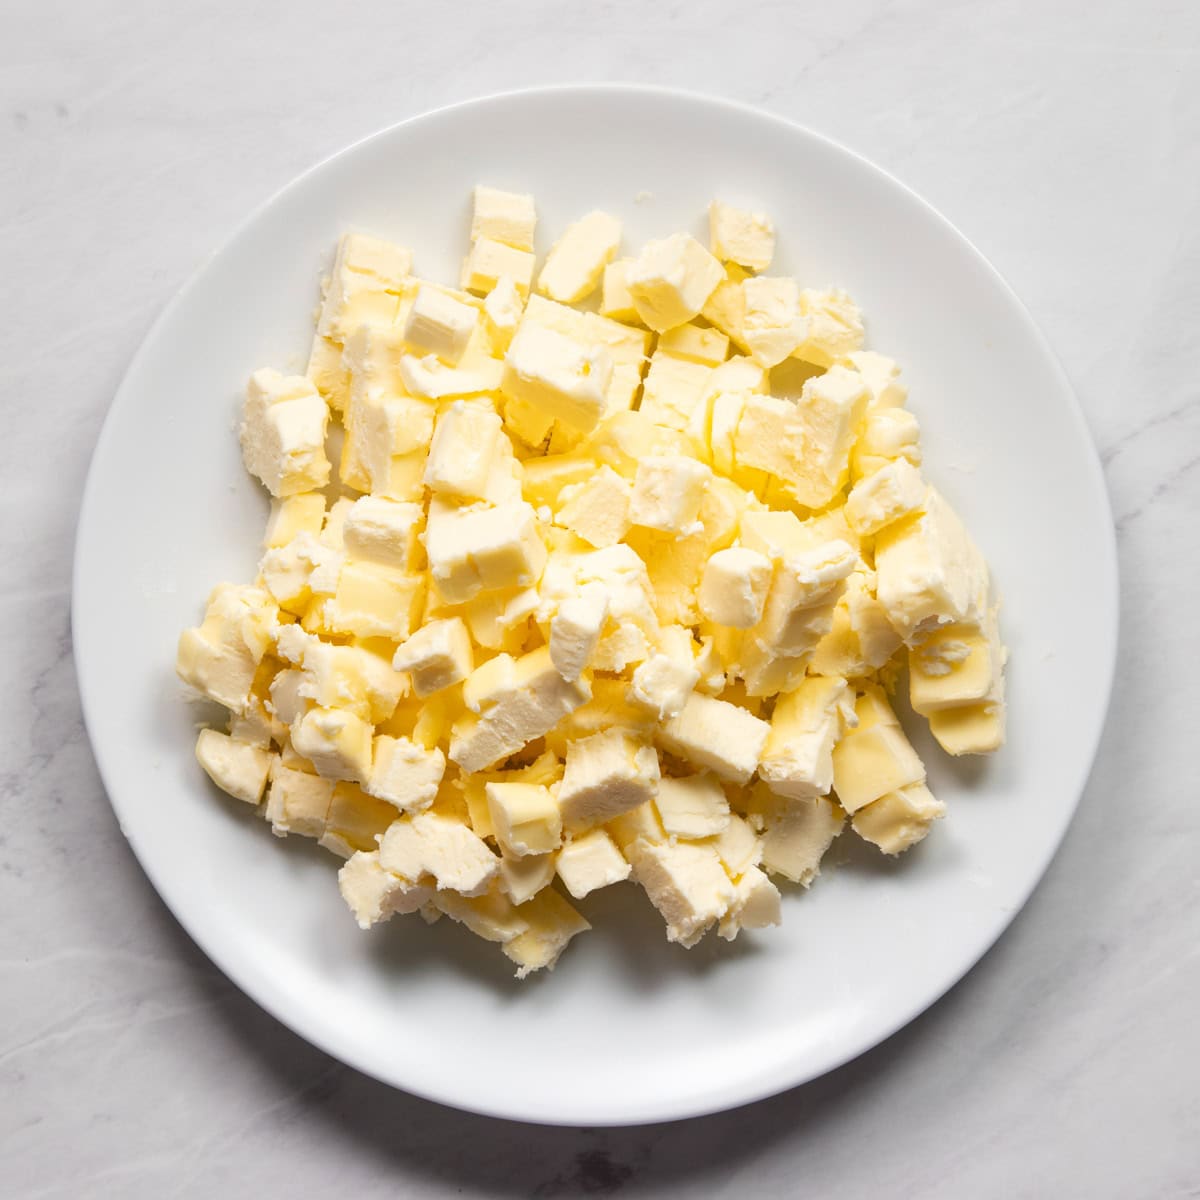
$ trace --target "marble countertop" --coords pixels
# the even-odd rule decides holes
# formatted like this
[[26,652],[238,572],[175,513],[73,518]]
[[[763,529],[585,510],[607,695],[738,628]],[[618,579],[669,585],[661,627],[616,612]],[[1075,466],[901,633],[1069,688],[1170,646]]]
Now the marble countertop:
[[[838,5],[604,2],[572,7],[545,0],[430,6],[365,4],[346,17],[315,3],[160,5],[46,1],[0,8],[0,340],[7,433],[0,450],[5,500],[0,549],[11,578],[0,586],[0,1128],[5,1194],[22,1197],[315,1195],[384,1196],[738,1195],[1164,1197],[1200,1195],[1200,1036],[1193,1016],[1200,993],[1200,795],[1191,754],[1199,713],[1192,676],[1200,656],[1196,522],[1200,499],[1200,8],[1187,0],[945,3],[850,0]],[[160,903],[129,852],[105,799],[82,726],[70,649],[70,562],[80,491],[100,422],[132,352],[167,299],[248,210],[313,161],[383,125],[445,102],[534,82],[657,81],[753,102],[835,137],[890,169],[949,216],[995,263],[1030,307],[1074,379],[1106,468],[1121,548],[1123,617],[1117,687],[1102,747],[1077,819],[1043,883],[996,948],[932,1010],[877,1049],[817,1082],[753,1106],[696,1121],[627,1130],[534,1129],[457,1113],[389,1090],[311,1049],[244,997],[205,960]]]

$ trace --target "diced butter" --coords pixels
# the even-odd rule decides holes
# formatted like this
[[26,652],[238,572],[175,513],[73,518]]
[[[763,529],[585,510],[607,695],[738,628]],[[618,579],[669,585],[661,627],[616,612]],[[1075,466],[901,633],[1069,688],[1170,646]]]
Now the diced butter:
[[262,799],[272,765],[278,757],[266,749],[234,738],[227,734],[213,729],[202,729],[198,737],[195,750],[197,760],[211,780],[228,794],[256,807]]
[[372,754],[372,727],[360,717],[349,711],[317,707],[303,713],[291,730],[291,741],[297,752],[312,762],[318,774],[327,779],[364,782],[370,777]]
[[700,610],[707,619],[719,624],[741,629],[750,628],[761,620],[773,569],[771,560],[757,551],[743,547],[731,547],[714,553],[705,564],[698,594]]
[[923,782],[917,782],[885,794],[854,813],[852,819],[853,828],[859,836],[876,845],[888,855],[897,855],[925,837],[933,821],[941,818],[946,810],[944,804],[936,799]]
[[729,347],[729,338],[718,330],[689,323],[678,326],[660,335],[657,348],[659,352],[692,361],[707,366],[716,367],[726,360]]
[[631,524],[670,533],[688,533],[696,522],[712,472],[703,464],[685,455],[651,455],[642,459],[638,465],[629,506],[629,517]]
[[596,210],[569,226],[562,237],[549,252],[538,279],[538,289],[560,303],[574,303],[588,295],[600,284],[605,266],[613,261],[620,243],[621,224],[616,218]]
[[490,820],[499,845],[506,855],[516,857],[547,854],[560,846],[562,838],[562,819],[558,804],[549,788],[541,785],[517,782],[488,782],[485,787]]
[[638,838],[627,851],[633,870],[633,877],[643,888],[666,922],[668,939],[689,948],[697,943],[707,930],[725,914],[734,898],[734,888],[715,850],[709,845],[685,842],[654,843]]
[[477,185],[473,191],[473,206],[470,237],[473,242],[483,238],[490,238],[520,250],[533,252],[536,223],[536,210],[533,196],[525,193],[514,193],[484,185]]
[[833,751],[845,710],[851,708],[846,680],[809,676],[792,692],[779,697],[772,716],[771,728],[759,767],[759,775],[776,794],[791,798],[813,798],[828,795],[833,785]]
[[518,966],[517,979],[523,979],[534,970],[551,970],[572,938],[592,927],[563,897],[551,888],[545,888],[517,910],[527,929],[504,944],[503,953]]
[[432,888],[411,883],[382,868],[378,850],[354,852],[338,872],[339,889],[360,928],[365,930],[397,913],[415,912],[432,899],[434,893]]
[[432,813],[421,813],[411,817],[403,817],[388,827],[380,842],[380,864],[387,870],[412,883],[420,883],[432,878],[439,890],[449,889],[464,896],[476,896],[484,893],[499,870],[499,859],[476,834],[460,823]]
[[550,417],[585,431],[594,427],[604,413],[606,392],[612,373],[612,360],[607,350],[598,345],[588,345],[542,326],[522,323],[505,358],[501,386],[506,396],[526,403]]
[[806,289],[800,293],[800,311],[806,323],[807,332],[804,339],[793,352],[795,357],[822,367],[827,367],[862,347],[864,338],[864,331],[860,312],[846,292],[840,290],[820,291]]
[[428,749],[406,738],[398,738],[380,734],[374,738],[372,764],[365,790],[370,794],[389,803],[404,812],[415,813],[428,809],[433,803],[445,772],[445,758],[440,748]]
[[563,678],[572,681],[578,679],[594,654],[608,614],[609,606],[608,594],[600,584],[585,585],[578,595],[563,599],[551,620],[549,644],[550,657]]
[[710,246],[713,255],[722,261],[731,262],[754,271],[765,271],[772,261],[775,245],[775,229],[769,217],[764,214],[744,210],[714,199],[709,206]]
[[723,779],[739,783],[746,783],[757,768],[770,730],[769,724],[736,705],[694,692],[680,712],[661,726],[659,737],[665,748],[699,767],[707,767]]
[[630,508],[633,486],[607,466],[593,467],[586,481],[568,485],[559,492],[559,506],[554,518],[557,524],[570,530],[596,548],[615,545],[626,535],[630,526]]
[[460,284],[464,290],[483,295],[490,295],[504,278],[509,280],[520,296],[527,296],[531,286],[536,261],[533,253],[508,245],[496,239],[484,236],[474,242],[462,266]]
[[661,240],[648,242],[628,269],[626,279],[637,312],[646,325],[660,333],[690,321],[699,314],[705,303],[724,275],[720,263],[689,234],[678,233]]
[[612,261],[605,265],[602,280],[602,293],[599,309],[602,316],[623,322],[636,322],[640,319],[628,286],[628,272],[632,259],[627,258]]
[[[833,784],[840,804],[851,815],[884,795],[925,779],[925,769],[886,702],[878,693],[866,699],[860,698],[856,706],[859,717],[859,727],[849,730],[833,749]],[[887,709],[880,719],[870,724],[865,720],[867,704],[877,709]]]
[[557,856],[556,869],[560,879],[575,899],[582,899],[594,891],[623,881],[629,877],[631,868],[607,832],[602,829],[593,829],[587,833],[568,840]]
[[620,729],[613,729],[569,743],[563,779],[559,787],[558,798],[564,826],[568,831],[575,832],[605,823],[652,798],[657,790],[660,774],[657,754],[652,746],[647,746]]
[[418,289],[408,314],[404,328],[404,339],[417,354],[434,354],[447,364],[454,365],[460,361],[479,320],[478,310],[453,298],[440,289],[423,284]]
[[343,236],[339,243],[317,328],[319,334],[344,344],[352,332],[361,326],[389,326],[394,323],[399,303],[399,295],[411,270],[412,253],[404,247],[367,235],[351,233]]
[[265,549],[283,547],[304,532],[316,537],[321,533],[325,516],[325,497],[319,492],[305,492],[273,500],[263,543]]
[[240,712],[246,708],[258,666],[272,643],[278,622],[278,610],[268,592],[262,588],[220,584],[210,594],[203,622],[199,627],[185,630],[179,639],[176,666],[179,677],[202,694],[234,711]]
[[356,500],[346,514],[342,527],[343,544],[347,553],[357,559],[407,571],[418,567],[418,537],[424,522],[424,513],[421,505],[410,502],[399,502],[376,496],[364,496]]
[[898,459],[856,483],[850,492],[845,505],[846,516],[851,526],[860,537],[875,536],[881,529],[918,510],[924,501],[927,489],[918,469],[903,459]]
[[459,508],[435,498],[430,504],[424,541],[432,579],[442,596],[450,603],[460,603],[470,599],[479,592],[499,588],[528,586],[537,582],[546,558],[546,551],[538,533],[536,516],[531,506],[519,501],[488,507]]
[[499,872],[500,887],[514,905],[522,905],[549,885],[555,874],[557,854],[550,852],[543,854],[529,854],[522,857],[502,856]]
[[630,685],[630,697],[654,713],[659,720],[671,719],[681,711],[700,679],[700,673],[691,654],[677,655],[666,653],[655,653],[637,666],[633,673]]
[[713,775],[702,773],[682,778],[663,777],[660,781],[655,801],[664,829],[668,834],[687,839],[701,839],[719,835],[730,823],[729,803],[720,784]]
[[743,296],[742,337],[756,362],[767,368],[776,366],[795,351],[808,336],[808,323],[800,314],[800,292],[795,280],[786,278],[751,277],[742,283]]
[[284,497],[321,488],[328,482],[331,469],[324,447],[329,414],[328,406],[311,381],[303,376],[285,376],[273,369],[265,368],[255,372],[248,385],[239,435],[246,469],[264,484],[273,496]]

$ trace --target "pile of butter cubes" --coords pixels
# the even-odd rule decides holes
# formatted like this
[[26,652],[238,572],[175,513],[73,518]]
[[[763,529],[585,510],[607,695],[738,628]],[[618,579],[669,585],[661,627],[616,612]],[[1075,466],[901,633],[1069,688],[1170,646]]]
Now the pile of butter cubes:
[[680,232],[621,257],[622,223],[596,211],[570,225],[537,268],[533,197],[478,186],[459,289],[414,277],[409,249],[357,232],[342,237],[328,278],[305,376],[258,369],[249,381],[240,436],[246,466],[274,498],[256,581],[215,587],[200,625],[182,633],[176,669],[186,684],[230,710],[227,730],[203,729],[196,757],[219,787],[262,812],[275,834],[309,836],[342,858],[339,889],[363,929],[401,912],[450,917],[503,949],[522,976],[553,964],[571,938],[591,926],[569,900],[632,879],[662,916],[668,939],[690,948],[713,927],[723,938],[780,922],[779,878],[807,887],[842,829],[892,855],[919,841],[943,811],[888,698],[906,677],[912,706],[950,755],[992,752],[1004,740],[1003,651],[985,561],[947,501],[922,479],[919,428],[894,361],[865,349],[861,314],[848,295],[769,275],[776,234],[768,217],[713,202],[708,246]]

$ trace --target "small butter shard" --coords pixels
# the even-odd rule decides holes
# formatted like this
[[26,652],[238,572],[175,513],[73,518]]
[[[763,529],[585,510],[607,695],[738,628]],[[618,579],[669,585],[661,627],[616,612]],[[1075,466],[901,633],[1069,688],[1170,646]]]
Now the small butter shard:
[[600,284],[605,266],[613,261],[620,243],[622,225],[616,218],[596,210],[569,226],[562,237],[549,252],[538,279],[539,290],[559,303],[575,303],[588,295]]
[[735,263],[750,270],[764,271],[771,265],[775,246],[775,228],[766,214],[747,211],[714,199],[709,207],[710,247],[713,255],[722,261]]
[[689,234],[677,233],[665,239],[648,242],[626,272],[626,280],[635,308],[644,324],[660,333],[688,322],[698,315],[711,294],[725,275],[720,263]]

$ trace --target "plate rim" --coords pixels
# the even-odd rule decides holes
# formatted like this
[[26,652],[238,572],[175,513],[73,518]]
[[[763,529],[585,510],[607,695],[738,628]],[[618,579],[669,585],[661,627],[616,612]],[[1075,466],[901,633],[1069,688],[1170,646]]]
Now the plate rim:
[[[1042,882],[1065,837],[1089,783],[1111,707],[1120,635],[1120,580],[1118,546],[1111,502],[1100,455],[1075,388],[1047,337],[1005,277],[960,228],[900,178],[853,148],[804,124],[749,103],[692,89],[631,82],[551,84],[500,90],[429,108],[357,138],[308,166],[252,208],[194,268],[148,326],[112,394],[92,450],[79,504],[72,555],[70,615],[72,655],[89,746],[108,800],[122,834],[160,900],[197,947],[247,997],[293,1033],[340,1062],[388,1086],[432,1102],[476,1114],[538,1125],[624,1127],[697,1117],[732,1110],[818,1079],[882,1044],[949,993],[996,944]],[[172,902],[169,887],[126,829],[124,802],[110,785],[109,753],[94,736],[92,715],[102,701],[88,681],[86,641],[76,620],[85,588],[83,550],[93,495],[115,422],[112,416],[124,402],[128,385],[160,333],[215,261],[229,253],[245,232],[288,195],[339,160],[410,125],[503,101],[544,97],[565,93],[580,99],[623,93],[732,111],[823,145],[853,160],[904,194],[956,240],[1004,297],[1052,371],[1083,447],[1087,478],[1104,528],[1103,556],[1092,564],[1102,584],[1104,641],[1103,702],[1098,706],[1069,802],[1059,813],[1059,826],[1045,843],[1029,882],[1010,909],[986,931],[975,953],[965,957],[920,1000],[894,1013],[869,1035],[830,1055],[819,1069],[781,1080],[768,1072],[723,1094],[722,1102],[635,1103],[628,1117],[570,1118],[544,1112],[532,1117],[530,1106],[511,1108],[472,1102],[468,1097],[392,1079],[364,1057],[282,1011],[282,1000],[247,978],[225,955],[220,940],[192,923]]]

